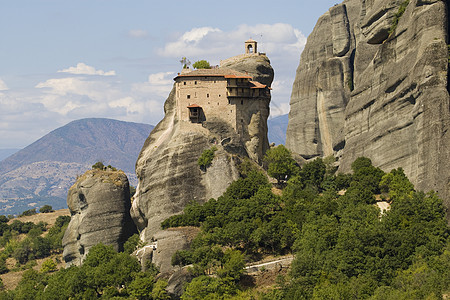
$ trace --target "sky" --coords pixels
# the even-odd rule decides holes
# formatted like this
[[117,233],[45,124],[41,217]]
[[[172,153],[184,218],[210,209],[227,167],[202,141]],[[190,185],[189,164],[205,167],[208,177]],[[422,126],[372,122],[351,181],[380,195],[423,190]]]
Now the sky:
[[320,16],[337,2],[328,0],[230,1],[194,0],[189,1],[115,0],[0,0],[0,149],[25,147],[51,131],[72,121],[83,118],[101,117],[156,125],[164,116],[163,105],[173,85],[173,79],[181,69],[180,59],[185,56],[192,62],[204,59],[215,65],[220,64],[220,60],[244,53],[244,42],[250,38],[258,41],[258,52],[266,52],[276,73],[272,87],[271,118],[289,112],[289,100],[296,69],[307,38]]

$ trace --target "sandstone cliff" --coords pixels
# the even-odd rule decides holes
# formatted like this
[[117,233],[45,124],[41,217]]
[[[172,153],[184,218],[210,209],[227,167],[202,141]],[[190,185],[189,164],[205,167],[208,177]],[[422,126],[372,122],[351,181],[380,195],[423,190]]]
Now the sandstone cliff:
[[104,170],[93,169],[88,171],[82,176],[77,181],[69,190],[67,198],[67,202],[71,215],[71,219],[62,242],[64,249],[63,256],[67,265],[80,265],[91,247],[99,243],[107,245],[111,245],[118,251],[123,250],[123,243],[133,234],[137,231],[129,213],[131,207],[129,185],[127,177],[122,171]]
[[[174,88],[165,103],[165,116],[152,132],[145,143],[138,158],[136,165],[136,173],[139,181],[132,205],[131,214],[141,233],[141,239],[147,243],[154,242],[157,246],[156,250],[146,248],[139,253],[146,259],[152,257],[152,261],[159,267],[162,272],[171,270],[170,260],[172,255],[176,250],[187,247],[189,234],[181,229],[161,230],[160,223],[171,215],[181,213],[186,204],[192,201],[203,202],[221,195],[232,181],[238,178],[239,174],[237,166],[241,157],[249,157],[255,161],[260,161],[268,146],[267,133],[267,120],[269,112],[269,98],[263,111],[249,117],[249,123],[245,125],[245,134],[241,136],[237,135],[234,129],[219,120],[209,120],[201,124],[192,124],[179,120],[177,113]],[[265,55],[246,55],[237,57],[233,62],[228,62],[226,67],[243,71],[244,66],[256,80],[264,77],[266,84],[270,85],[273,79],[273,70],[268,59]],[[203,151],[213,146],[218,147],[211,166],[205,172],[200,169],[197,162]],[[151,253],[142,254],[146,251]]]
[[448,170],[450,166],[450,120],[448,82],[448,1],[428,0],[348,0],[334,6],[318,20],[302,54],[292,92],[286,147],[308,158],[333,154],[340,158],[340,171],[348,172],[353,160],[360,156],[370,157],[374,164],[387,171],[400,166],[419,189],[439,191],[449,207],[450,182]]

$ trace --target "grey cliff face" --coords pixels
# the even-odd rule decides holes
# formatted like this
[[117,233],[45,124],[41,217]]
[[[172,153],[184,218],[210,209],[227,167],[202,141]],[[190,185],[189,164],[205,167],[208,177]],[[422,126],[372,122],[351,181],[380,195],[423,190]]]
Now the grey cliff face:
[[[267,129],[267,122],[270,98],[262,104],[261,112],[242,117],[250,121],[245,127],[244,133],[241,137],[230,125],[216,118],[210,118],[201,124],[193,124],[179,119],[176,104],[175,85],[165,104],[165,116],[150,134],[141,151],[136,164],[136,173],[139,181],[133,201],[131,211],[131,215],[141,233],[141,239],[148,244],[156,242],[158,248],[150,252],[145,259],[151,259],[163,273],[172,270],[170,263],[172,255],[177,250],[186,248],[189,244],[188,235],[181,229],[162,230],[160,225],[162,221],[173,215],[181,213],[185,206],[191,201],[203,203],[210,199],[219,197],[233,181],[239,177],[237,166],[240,161],[239,157],[248,157],[256,162],[260,161],[268,148]],[[266,83],[271,83],[273,79],[273,70],[267,57],[255,55],[241,57],[227,64],[226,68],[236,69],[241,72],[244,65],[249,74],[257,78],[266,78]],[[212,165],[205,171],[201,170],[197,162],[203,151],[213,146],[217,148]]]
[[129,185],[126,175],[121,171],[117,171],[89,170],[82,176],[77,181],[69,190],[67,198],[67,203],[71,213],[71,220],[66,231],[62,242],[64,249],[63,256],[67,265],[80,265],[89,251],[91,247],[99,243],[106,245],[111,245],[118,251],[123,251],[123,245],[131,235],[137,232],[136,227],[133,222],[129,213],[131,207]]
[[[350,164],[359,156],[369,157],[375,165],[387,171],[401,166],[417,188],[425,190],[437,190],[448,206],[450,191],[449,167],[450,121],[448,79],[448,1],[429,0],[410,0],[408,5],[404,0],[346,0],[342,4],[334,6],[320,18],[308,40],[299,65],[292,92],[286,146],[307,158],[334,154],[340,158],[340,171],[350,172]],[[401,4],[407,4],[404,13],[398,18]],[[392,25],[398,20],[397,26]]]

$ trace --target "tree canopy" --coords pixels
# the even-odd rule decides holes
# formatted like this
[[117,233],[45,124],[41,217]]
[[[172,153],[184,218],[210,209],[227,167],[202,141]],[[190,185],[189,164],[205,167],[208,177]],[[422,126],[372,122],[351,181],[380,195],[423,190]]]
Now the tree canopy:
[[196,61],[192,66],[196,69],[210,69],[211,67],[209,62],[205,60],[198,60],[200,61]]

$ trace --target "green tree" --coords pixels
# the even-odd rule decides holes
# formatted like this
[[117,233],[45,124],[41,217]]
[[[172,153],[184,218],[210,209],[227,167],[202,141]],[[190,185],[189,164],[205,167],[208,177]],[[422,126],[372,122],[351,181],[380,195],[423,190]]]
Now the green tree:
[[239,280],[243,274],[245,265],[244,256],[240,251],[232,249],[227,249],[224,254],[224,260],[225,262],[222,269],[221,268],[218,272],[219,277],[224,278],[228,277],[235,281]]
[[171,298],[167,292],[166,289],[168,283],[166,280],[160,279],[154,284],[152,292],[152,299],[155,300],[167,300],[171,299]]
[[4,274],[8,272],[9,271],[6,264],[6,257],[0,257],[0,274]]
[[204,150],[202,154],[199,158],[197,163],[203,171],[206,171],[206,167],[207,169],[211,164],[214,158],[214,155],[217,150],[217,147],[214,146],[209,149]]
[[321,190],[322,183],[326,174],[327,168],[324,162],[321,158],[317,158],[305,164],[302,168],[299,175],[300,175],[301,180],[305,186],[310,186],[315,189],[319,191]]
[[35,215],[37,213],[35,208],[31,209],[30,209],[23,212],[19,215],[19,217],[24,216],[28,216]]
[[92,169],[96,169],[103,170],[105,169],[105,167],[103,163],[104,162],[99,161],[97,162],[93,165],[92,164]]
[[192,66],[196,69],[210,69],[211,67],[209,62],[205,60],[198,60],[200,61],[196,61]]
[[152,291],[154,284],[154,278],[144,273],[138,273],[132,282],[129,284],[128,289],[129,294],[136,299],[143,300],[149,300],[153,299],[152,296]]
[[0,223],[7,223],[9,220],[10,219],[6,216],[2,215],[0,215]]
[[385,174],[382,178],[380,182],[380,188],[382,192],[389,193],[390,198],[393,200],[398,198],[404,195],[407,195],[414,191],[414,187],[413,185],[406,176],[402,168],[392,170],[390,173]]
[[265,155],[264,159],[268,166],[268,170],[267,171],[269,175],[277,179],[278,183],[286,182],[290,178],[298,172],[298,167],[294,159],[292,158],[291,153],[284,145],[279,145],[275,147],[268,150]]
[[143,245],[143,244],[140,240],[139,234],[135,233],[124,243],[124,250],[123,252],[127,254],[131,254],[140,247],[144,246]]
[[53,208],[51,208],[53,207],[49,205],[46,205],[42,206],[39,210],[40,213],[47,213],[54,212]]
[[57,270],[57,266],[56,262],[51,259],[48,259],[43,262],[41,267],[40,272],[44,273],[48,273],[53,272]]

